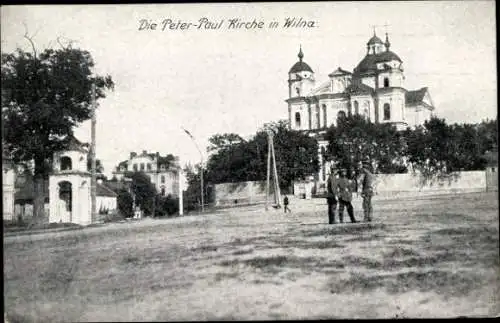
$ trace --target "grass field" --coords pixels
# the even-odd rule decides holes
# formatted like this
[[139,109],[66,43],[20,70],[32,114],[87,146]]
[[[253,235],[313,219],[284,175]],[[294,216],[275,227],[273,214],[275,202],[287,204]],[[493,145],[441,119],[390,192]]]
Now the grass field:
[[[374,223],[327,225],[325,200],[293,201],[293,213],[285,215],[277,210],[266,212],[261,209],[233,210],[222,214],[159,220],[145,220],[133,223],[117,223],[82,230],[4,237],[4,289],[6,314],[9,322],[221,320],[297,319],[492,316],[500,314],[500,277],[498,196],[496,192],[396,201],[374,201]],[[362,210],[356,210],[358,220]]]

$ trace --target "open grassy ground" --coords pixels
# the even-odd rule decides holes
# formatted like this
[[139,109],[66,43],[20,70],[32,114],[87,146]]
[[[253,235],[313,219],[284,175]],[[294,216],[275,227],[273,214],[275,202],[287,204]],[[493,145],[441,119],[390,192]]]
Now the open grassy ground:
[[[500,285],[498,196],[496,192],[432,198],[374,202],[375,222],[368,224],[327,225],[325,200],[292,200],[292,214],[285,215],[277,210],[266,212],[261,209],[231,210],[222,214],[113,224],[81,230],[4,237],[4,281],[5,311],[10,322],[217,320],[364,318],[487,316],[500,315]],[[356,218],[361,219],[361,210],[357,210]]]

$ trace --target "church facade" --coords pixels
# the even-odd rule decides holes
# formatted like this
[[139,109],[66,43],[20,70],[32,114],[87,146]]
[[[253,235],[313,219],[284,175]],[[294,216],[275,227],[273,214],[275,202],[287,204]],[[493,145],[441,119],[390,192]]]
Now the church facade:
[[431,117],[435,108],[428,89],[424,87],[414,90],[406,89],[404,83],[405,79],[403,66],[403,62],[397,54],[390,50],[391,45],[387,33],[385,42],[375,35],[366,44],[367,51],[365,56],[351,72],[339,67],[328,75],[329,79],[319,84],[316,83],[314,71],[304,60],[304,55],[301,47],[298,55],[299,61],[294,64],[288,74],[288,82],[289,94],[286,100],[288,107],[288,118],[291,129],[308,132],[318,140],[320,150],[319,155],[321,168],[316,180],[323,185],[329,173],[329,163],[323,160],[322,152],[326,151],[327,143],[323,136],[330,125],[336,125],[337,118],[343,115],[359,114],[376,123],[389,123],[394,125],[399,131],[422,124]]

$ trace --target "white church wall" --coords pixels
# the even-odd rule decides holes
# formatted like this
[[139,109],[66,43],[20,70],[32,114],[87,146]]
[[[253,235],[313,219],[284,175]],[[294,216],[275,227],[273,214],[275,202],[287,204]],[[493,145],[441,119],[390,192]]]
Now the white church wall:
[[375,76],[370,76],[368,77],[363,77],[361,81],[362,81],[362,83],[366,85],[375,89],[376,87]]

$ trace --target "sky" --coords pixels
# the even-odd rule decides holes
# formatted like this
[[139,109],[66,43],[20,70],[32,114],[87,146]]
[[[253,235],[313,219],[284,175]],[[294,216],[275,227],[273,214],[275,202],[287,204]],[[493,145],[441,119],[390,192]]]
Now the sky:
[[[495,1],[456,1],[364,2],[344,2],[177,4],[1,6],[1,52],[11,52],[18,48],[31,50],[23,36],[27,29],[39,50],[59,46],[56,38],[90,52],[96,63],[95,72],[101,75],[111,75],[115,83],[115,89],[99,102],[96,133],[96,156],[102,161],[108,177],[120,161],[127,159],[131,151],[179,155],[182,164],[200,162],[200,155],[193,141],[181,128],[189,130],[201,149],[204,160],[209,157],[205,150],[210,136],[219,133],[236,133],[248,138],[267,122],[287,118],[288,71],[297,60],[298,49],[302,46],[305,61],[313,69],[318,85],[328,80],[328,74],[338,67],[351,71],[366,55],[366,43],[373,34],[373,26],[380,39],[388,32],[392,50],[402,59],[406,77],[405,88],[412,90],[428,87],[436,109],[435,114],[451,123],[474,122],[497,118],[496,46]],[[85,122],[74,132],[80,141],[90,142],[90,122]],[[263,22],[263,28],[230,27],[231,18],[243,22]],[[306,20],[311,27],[283,27],[286,18]],[[219,29],[204,29],[208,24],[198,24],[204,17],[215,26],[222,22]],[[157,24],[156,29],[141,29],[141,20]],[[173,22],[165,30],[163,22],[169,19]],[[268,26],[273,20],[279,24],[275,29]],[[186,23],[182,30],[178,21]]]

